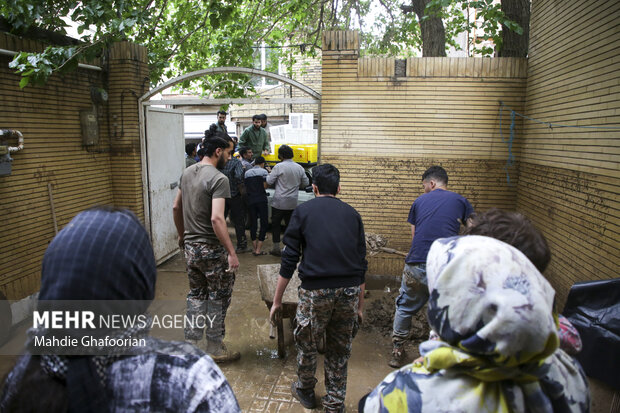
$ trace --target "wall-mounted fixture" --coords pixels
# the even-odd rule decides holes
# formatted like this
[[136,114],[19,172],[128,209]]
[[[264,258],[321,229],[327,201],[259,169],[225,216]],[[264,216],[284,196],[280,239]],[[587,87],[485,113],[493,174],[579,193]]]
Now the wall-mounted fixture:
[[[6,176],[11,174],[12,170],[12,162],[13,160],[9,154],[21,151],[24,147],[24,139],[22,134],[20,131],[7,129],[0,129],[0,176]],[[17,139],[17,146],[9,146],[7,139]]]

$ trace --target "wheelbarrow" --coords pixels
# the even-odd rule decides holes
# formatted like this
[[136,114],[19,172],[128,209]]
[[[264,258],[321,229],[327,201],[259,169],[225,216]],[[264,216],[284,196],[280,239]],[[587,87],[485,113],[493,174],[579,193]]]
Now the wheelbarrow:
[[[276,323],[278,357],[285,358],[285,349],[284,336],[283,319],[287,318],[291,319],[291,323],[294,324],[296,311],[298,300],[298,288],[301,283],[296,270],[284,293],[282,300],[282,316]],[[273,299],[279,275],[280,264],[266,264],[264,265],[257,265],[257,272],[261,297],[270,311],[273,304]],[[274,339],[273,329],[273,325],[269,336]]]

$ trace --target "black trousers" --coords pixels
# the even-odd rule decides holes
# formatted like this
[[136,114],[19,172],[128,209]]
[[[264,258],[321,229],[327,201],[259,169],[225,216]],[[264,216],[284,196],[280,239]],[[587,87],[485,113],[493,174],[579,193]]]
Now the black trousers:
[[[257,231],[259,231],[258,236],[258,241],[264,241],[266,235],[268,224],[268,207],[267,202],[263,202],[249,205],[250,223],[250,233],[252,241],[257,240]],[[260,219],[260,230],[258,228],[257,219]]]
[[247,239],[245,233],[245,211],[242,196],[239,194],[235,196],[226,199],[226,204],[225,213],[226,217],[230,211],[230,219],[234,224],[237,241],[237,247],[243,248],[247,246]]
[[293,210],[283,210],[272,207],[272,235],[274,243],[279,243],[280,241],[281,225],[281,221],[284,220],[284,231],[287,228],[292,214]]

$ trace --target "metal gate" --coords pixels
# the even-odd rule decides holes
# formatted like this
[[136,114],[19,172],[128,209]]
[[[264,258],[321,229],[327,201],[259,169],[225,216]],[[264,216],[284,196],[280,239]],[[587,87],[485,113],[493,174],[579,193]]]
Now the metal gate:
[[178,190],[179,179],[185,167],[184,152],[184,137],[183,112],[179,110],[146,107],[146,156],[148,176],[148,194],[149,224],[156,262],[160,263],[178,252],[177,232],[173,221],[172,208],[173,202]]
[[[150,233],[156,259],[158,264],[174,255],[178,252],[177,234],[173,219],[172,208],[174,199],[178,190],[178,181],[184,169],[184,128],[182,111],[171,109],[162,109],[155,106],[164,105],[215,105],[257,103],[272,104],[282,103],[291,104],[320,104],[321,94],[306,86],[285,76],[256,69],[236,67],[220,67],[201,70],[183,75],[168,81],[144,94],[138,101],[142,143],[141,150],[143,186],[143,197],[145,208],[145,224]],[[293,98],[255,98],[183,99],[149,100],[160,92],[181,82],[212,74],[225,74],[228,73],[239,73],[260,76],[273,79],[294,87],[305,93],[309,97]]]

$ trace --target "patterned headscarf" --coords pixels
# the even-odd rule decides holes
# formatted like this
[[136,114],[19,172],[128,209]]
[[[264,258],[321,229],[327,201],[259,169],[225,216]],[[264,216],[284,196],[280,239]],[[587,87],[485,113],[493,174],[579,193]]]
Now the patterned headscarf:
[[521,252],[509,245],[495,239],[481,236],[468,236],[440,239],[433,243],[427,259],[427,273],[430,296],[428,308],[429,324],[439,334],[440,340],[423,342],[419,349],[424,358],[423,364],[408,365],[389,375],[367,398],[364,412],[432,411],[481,412],[584,412],[589,410],[589,398],[586,379],[578,364],[558,347],[557,325],[553,310],[554,291],[547,281]]

